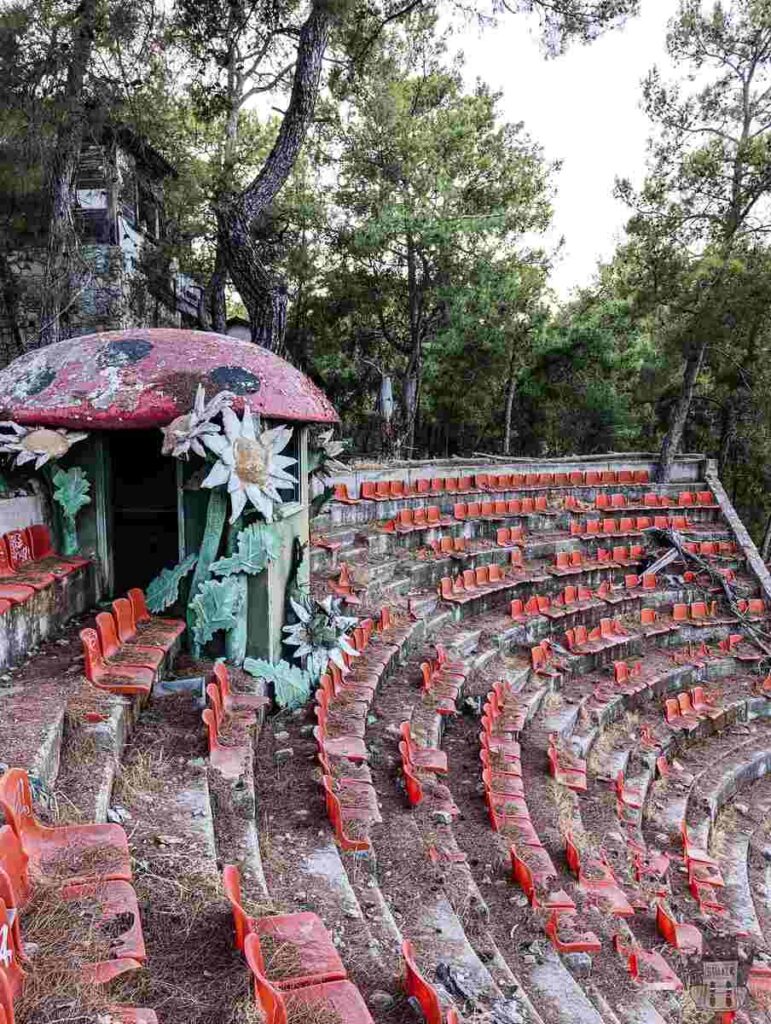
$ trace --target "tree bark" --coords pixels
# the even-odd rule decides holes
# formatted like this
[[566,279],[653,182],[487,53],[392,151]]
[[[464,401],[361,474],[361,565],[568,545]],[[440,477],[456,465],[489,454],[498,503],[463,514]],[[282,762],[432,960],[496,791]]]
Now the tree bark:
[[673,410],[668,431],[663,441],[658,468],[657,479],[659,483],[669,483],[673,465],[681,444],[698,376],[702,366],[708,343],[703,342],[696,348],[692,348],[686,361],[680,395]]
[[84,83],[92,55],[98,0],[81,0],[72,34],[71,55],[67,76],[62,115],[49,164],[46,189],[49,205],[47,252],[41,299],[40,328],[34,347],[42,347],[57,341],[61,338],[61,315],[66,302],[72,265],[71,250],[75,243],[72,215],[74,203],[74,184],[84,131]]
[[283,352],[286,327],[287,290],[285,282],[272,268],[266,241],[270,233],[270,211],[276,196],[290,175],[312,119],[319,90],[322,65],[333,17],[331,0],[315,0],[300,32],[294,76],[290,100],[275,143],[258,175],[241,193],[223,198],[217,208],[219,236],[231,278],[248,312],[253,341],[273,351]]
[[405,429],[404,433],[408,459],[414,457],[415,434],[422,378],[422,337],[420,284],[418,280],[417,255],[412,235],[408,231],[406,241],[407,261],[408,313],[409,317],[410,351],[408,364],[404,379],[402,401]]
[[771,516],[770,514],[767,520],[765,529],[760,549],[760,556],[764,562],[768,562],[771,555]]
[[725,482],[727,469],[736,433],[737,413],[736,404],[732,397],[728,397],[724,407],[722,417],[720,447],[718,457],[718,476]]
[[2,354],[3,366],[7,364],[24,352],[24,341],[19,318],[19,295],[17,281],[6,256],[3,252],[0,256],[0,298],[8,323],[10,340]]

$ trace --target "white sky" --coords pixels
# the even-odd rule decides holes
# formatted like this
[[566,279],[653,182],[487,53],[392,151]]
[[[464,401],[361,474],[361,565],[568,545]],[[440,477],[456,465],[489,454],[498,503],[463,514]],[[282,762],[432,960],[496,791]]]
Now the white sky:
[[561,159],[563,166],[556,179],[553,242],[564,236],[565,243],[551,279],[552,286],[563,299],[573,287],[591,283],[599,259],[610,257],[629,213],[612,195],[615,177],[628,177],[639,183],[644,171],[649,122],[640,108],[642,79],[654,63],[670,74],[665,51],[666,24],[677,8],[677,0],[641,0],[641,15],[629,21],[623,30],[608,33],[587,46],[573,45],[565,56],[546,60],[532,25],[522,15],[502,17],[498,27],[480,32],[473,28],[455,38],[466,55],[466,70],[469,86],[478,77],[502,93],[501,114],[508,121],[523,121],[530,135],[542,145],[548,160]]

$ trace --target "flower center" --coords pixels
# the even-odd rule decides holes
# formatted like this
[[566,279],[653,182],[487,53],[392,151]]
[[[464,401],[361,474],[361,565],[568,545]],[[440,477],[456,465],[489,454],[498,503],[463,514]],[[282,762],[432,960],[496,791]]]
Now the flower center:
[[240,437],[234,442],[233,449],[235,460],[235,468],[239,479],[249,484],[256,484],[263,488],[267,481],[269,470],[267,452],[260,442],[252,439]]
[[56,431],[41,428],[30,432],[22,441],[22,447],[28,451],[36,453],[46,453],[51,457],[56,458],[66,453],[70,446],[68,440]]

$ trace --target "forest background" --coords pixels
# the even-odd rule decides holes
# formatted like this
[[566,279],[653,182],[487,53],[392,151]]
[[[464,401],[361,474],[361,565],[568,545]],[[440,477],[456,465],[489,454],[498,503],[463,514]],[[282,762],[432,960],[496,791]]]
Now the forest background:
[[[639,450],[660,452],[659,478],[666,481],[677,451],[700,451],[717,459],[722,480],[767,557],[771,554],[771,318],[771,0],[674,3],[666,47],[675,74],[670,82],[652,67],[639,93],[651,126],[647,168],[641,187],[619,178],[615,189],[630,211],[623,239],[589,285],[560,301],[549,286],[559,250],[546,244],[558,176],[528,126],[502,120],[500,97],[482,81],[466,87],[459,38],[472,25],[485,31],[525,32],[529,14],[539,20],[545,60],[635,18],[636,0],[164,0],[19,0],[0,7],[0,311],[9,334],[0,362],[67,336],[67,311],[77,299],[82,260],[77,228],[77,169],[82,150],[109,126],[127,128],[175,168],[165,187],[164,235],[139,268],[149,279],[179,267],[202,287],[197,327],[222,331],[234,314],[249,322],[252,340],[284,355],[318,381],[335,403],[354,452],[413,458],[477,453],[537,457]],[[31,196],[44,229],[45,269],[34,330],[20,310],[17,252],[28,235]]]

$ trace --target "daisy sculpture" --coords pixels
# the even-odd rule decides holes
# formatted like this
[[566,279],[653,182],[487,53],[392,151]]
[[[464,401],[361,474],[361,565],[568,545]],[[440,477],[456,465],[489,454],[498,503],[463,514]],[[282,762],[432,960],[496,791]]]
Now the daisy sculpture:
[[278,490],[293,489],[298,480],[286,470],[298,460],[280,454],[292,438],[292,428],[280,426],[258,433],[252,413],[245,406],[241,420],[232,409],[226,406],[222,410],[224,433],[211,433],[203,435],[202,440],[205,446],[217,456],[217,461],[200,486],[207,488],[215,488],[226,484],[231,501],[231,525],[242,514],[248,500],[259,511],[267,522],[272,522],[274,505],[283,503]]

